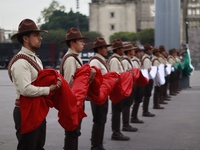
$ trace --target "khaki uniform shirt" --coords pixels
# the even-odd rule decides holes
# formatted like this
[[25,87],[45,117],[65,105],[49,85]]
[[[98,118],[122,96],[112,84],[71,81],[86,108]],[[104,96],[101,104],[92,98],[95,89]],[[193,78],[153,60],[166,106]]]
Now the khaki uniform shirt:
[[122,61],[123,66],[125,71],[129,70],[133,68],[133,64],[130,64],[130,62],[132,62],[130,58],[126,56],[123,57],[126,58],[127,58],[131,61],[129,62],[128,60],[124,59]]
[[153,56],[152,61],[152,66],[157,66],[158,67],[161,63],[159,61],[157,56]]
[[[74,78],[75,73],[81,66],[74,57],[71,56],[67,58],[64,63],[63,68],[64,72],[63,70],[65,80],[70,84],[68,85],[72,85]],[[68,54],[76,54],[81,63],[82,63],[82,61],[80,57],[79,58],[78,53],[69,48],[67,54],[66,52],[66,56]]]
[[[151,69],[152,63],[150,59],[150,56],[146,54],[144,54],[142,58],[142,61],[143,63],[141,67],[143,69],[147,69],[147,71],[150,67]],[[146,59],[146,57],[147,57],[147,58]],[[145,59],[144,60],[144,58],[145,58]]]
[[164,64],[165,65],[168,63],[166,58],[165,57],[161,55],[158,59],[159,59],[160,63]]
[[[110,71],[114,71],[115,72],[120,73],[124,72],[124,70],[121,62],[116,58],[112,58],[109,62],[109,65]],[[115,53],[112,55],[115,56],[119,58],[120,60],[121,58],[121,56]]]
[[[38,73],[36,69],[24,59],[20,59],[13,63],[13,64],[11,68],[11,75],[14,85],[16,89],[17,99],[19,99],[20,95],[22,95],[28,97],[36,97],[44,95],[48,95],[50,92],[50,87],[41,87],[33,86],[31,83],[35,81],[37,79],[38,75]],[[31,59],[37,62],[38,65],[43,69],[42,63],[40,59],[32,52],[24,47],[22,47],[20,52],[17,54],[23,54],[27,56]]]
[[[104,75],[105,74],[108,72],[107,68],[103,65],[105,64],[102,64],[98,59],[94,59],[92,60],[91,60],[89,64],[90,66],[94,66],[100,69],[102,74]],[[102,59],[102,62],[103,60],[106,64],[106,59],[101,55],[97,53],[93,56],[99,57],[98,58]]]
[[134,56],[132,59],[133,68],[141,68],[141,62],[139,58],[138,60],[138,58]]
[[176,61],[175,58],[171,55],[169,55],[168,58],[169,65],[170,63],[173,67]]
[[176,59],[176,63],[177,61],[180,65],[181,62],[181,59],[177,56]]

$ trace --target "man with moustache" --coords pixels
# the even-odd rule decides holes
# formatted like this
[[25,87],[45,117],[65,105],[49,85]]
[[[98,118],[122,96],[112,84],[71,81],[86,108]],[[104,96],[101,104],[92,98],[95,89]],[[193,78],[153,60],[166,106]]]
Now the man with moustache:
[[21,122],[20,101],[21,96],[25,97],[31,101],[33,97],[48,96],[50,92],[55,90],[61,86],[61,82],[58,80],[56,85],[52,85],[48,87],[41,87],[35,86],[30,83],[34,82],[37,79],[39,71],[43,69],[42,63],[40,59],[36,56],[36,51],[40,48],[42,39],[40,32],[48,32],[44,30],[40,30],[36,25],[35,22],[29,19],[23,19],[19,25],[18,29],[18,33],[14,34],[10,39],[17,39],[22,46],[20,52],[15,56],[13,58],[10,63],[8,70],[11,79],[16,89],[17,97],[15,102],[15,106],[13,114],[14,118],[16,133],[17,138],[18,142],[17,150],[44,150],[44,147],[46,135],[46,120],[44,119],[40,126],[34,130],[30,132],[24,134],[20,133],[21,126]]
[[[103,146],[104,133],[106,120],[107,120],[108,106],[108,99],[104,104],[100,105],[98,105],[91,101],[91,105],[93,117],[93,123],[91,139],[91,146],[92,144],[91,150],[105,150],[105,148]],[[101,70],[102,75],[103,75],[109,72],[105,57],[107,57],[108,51],[108,47],[112,45],[111,44],[107,44],[105,40],[103,38],[99,37],[98,37],[94,40],[93,44],[93,48],[92,49],[94,50],[95,54],[90,60],[89,62],[90,66],[94,66]]]

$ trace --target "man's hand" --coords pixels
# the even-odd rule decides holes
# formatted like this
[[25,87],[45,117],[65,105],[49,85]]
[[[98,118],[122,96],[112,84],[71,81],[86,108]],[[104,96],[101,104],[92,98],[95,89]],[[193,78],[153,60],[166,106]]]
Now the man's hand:
[[91,68],[91,70],[89,78],[89,82],[91,83],[95,77],[96,73],[96,70],[93,68]]
[[54,84],[50,85],[50,91],[54,91],[60,88],[62,84],[61,79],[59,77],[58,80],[56,84]]

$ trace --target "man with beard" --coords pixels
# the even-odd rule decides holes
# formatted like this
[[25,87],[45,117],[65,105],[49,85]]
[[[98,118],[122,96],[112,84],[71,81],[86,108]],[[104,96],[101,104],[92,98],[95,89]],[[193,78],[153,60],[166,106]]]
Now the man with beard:
[[[107,119],[108,107],[108,98],[107,100],[104,104],[100,105],[98,105],[91,101],[91,105],[93,117],[93,123],[91,139],[91,146],[92,144],[91,150],[105,150],[103,146],[103,140],[104,136],[105,124]],[[103,38],[99,37],[97,37],[93,43],[93,47],[92,49],[94,50],[95,54],[90,60],[89,62],[90,66],[94,66],[101,70],[102,75],[103,75],[109,72],[105,57],[107,57],[108,49],[109,46],[111,46],[111,44],[107,44],[105,40]]]
[[52,85],[49,87],[41,87],[35,86],[30,83],[34,82],[37,79],[39,71],[43,69],[41,60],[37,57],[36,52],[37,49],[40,48],[42,39],[40,32],[48,32],[44,30],[39,30],[34,21],[28,19],[24,19],[19,25],[18,29],[18,33],[14,34],[11,38],[12,39],[18,38],[17,39],[22,46],[22,47],[19,53],[15,56],[13,58],[10,63],[8,70],[12,81],[16,89],[17,97],[15,102],[15,106],[13,114],[14,118],[17,140],[18,138],[18,143],[17,150],[44,150],[43,146],[44,147],[46,135],[46,120],[44,119],[40,126],[34,130],[30,132],[23,134],[20,132],[21,128],[21,123],[22,117],[20,110],[20,99],[22,95],[31,101],[33,97],[37,97],[49,95],[50,92],[55,90],[61,86],[61,82],[58,80],[56,85]]

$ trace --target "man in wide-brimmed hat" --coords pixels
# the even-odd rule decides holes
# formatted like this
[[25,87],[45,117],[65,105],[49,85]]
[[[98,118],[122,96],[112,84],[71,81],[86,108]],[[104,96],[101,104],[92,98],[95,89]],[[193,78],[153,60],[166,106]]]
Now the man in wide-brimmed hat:
[[[143,107],[143,116],[146,117],[154,117],[155,115],[149,112],[149,103],[150,99],[153,86],[153,81],[154,80],[150,79],[148,85],[145,86],[144,89]],[[144,45],[144,54],[141,61],[142,67],[142,69],[146,69],[150,71],[151,69],[152,64],[151,60],[152,50],[152,46],[147,43],[145,44]]]
[[[133,103],[134,95],[133,96],[134,91],[134,87],[133,86],[132,91],[129,97],[124,98],[122,102],[122,114],[123,126],[122,130],[124,131],[133,132],[137,132],[138,130],[138,129],[131,126],[130,123],[130,108]],[[125,54],[122,61],[123,66],[125,71],[127,71],[133,69],[133,65],[131,59],[134,55],[135,53],[135,49],[138,48],[132,45],[134,44],[129,43],[125,43],[124,46],[124,54]]]
[[[164,107],[160,106],[159,101],[160,103],[161,94],[160,96],[161,92],[161,86],[156,85],[154,86],[153,101],[153,109],[164,109]],[[158,67],[161,63],[159,60],[160,52],[160,50],[156,47],[154,47],[153,50],[153,55],[154,55],[152,59],[152,66],[154,66]]]
[[[91,139],[91,146],[92,144],[91,150],[105,150],[103,146],[103,140],[104,136],[105,124],[107,119],[108,105],[108,99],[104,104],[100,105],[98,105],[91,101],[91,105],[93,117],[93,123]],[[107,44],[104,38],[98,37],[94,40],[92,49],[95,53],[95,55],[91,58],[89,62],[90,66],[94,66],[100,69],[100,70],[102,74],[103,75],[109,72],[105,57],[107,57],[108,51],[108,47],[112,46],[110,45],[112,44]]]
[[[40,30],[36,25],[35,22],[29,19],[23,19],[19,25],[18,29],[18,33],[14,34],[11,38],[12,39],[18,38],[17,39],[22,46],[22,47],[19,53],[15,56],[14,56],[9,65],[8,71],[11,79],[16,89],[17,96],[15,104],[14,113],[14,118],[16,131],[16,135],[18,140],[18,144],[17,149],[20,150],[43,150],[44,148],[46,132],[46,123],[45,118],[42,122],[41,125],[34,130],[27,133],[20,133],[23,129],[21,126],[22,116],[21,107],[20,102],[22,95],[28,99],[33,100],[29,97],[37,97],[42,96],[49,95],[50,92],[55,90],[60,87],[61,83],[59,80],[56,85],[52,85],[49,87],[40,87],[32,85],[32,82],[34,82],[38,76],[38,71],[43,69],[42,63],[35,53],[38,48],[40,48],[41,43],[42,39],[40,32],[48,32],[44,30]],[[28,109],[29,105],[26,105],[26,109]],[[34,118],[33,120],[32,122],[34,122]],[[33,118],[28,118],[31,119]]]
[[[73,84],[74,78],[76,72],[83,64],[83,63],[79,55],[78,55],[83,49],[85,44],[83,40],[85,39],[89,39],[87,37],[83,37],[82,34],[79,29],[73,27],[68,30],[66,34],[66,39],[62,40],[61,43],[65,43],[68,47],[68,51],[67,52],[64,56],[61,62],[60,69],[60,73],[64,76],[65,80],[69,83],[70,87]],[[79,127],[73,131],[65,131],[64,150],[77,150],[78,148],[78,138],[81,134],[80,130],[81,126],[81,122],[79,126]],[[94,74],[95,74],[92,69],[91,78],[93,78]]]
[[[134,90],[134,102],[131,114],[131,123],[137,123],[141,124],[144,123],[143,121],[138,118],[138,112],[140,104],[142,101],[143,96],[144,92],[144,88],[140,86],[136,86]],[[141,68],[141,62],[142,54],[143,50],[138,47],[135,50],[135,54],[132,58],[133,67],[136,68]]]
[[[124,72],[124,68],[122,62],[122,57],[124,53],[123,49],[124,47],[122,41],[120,39],[116,39],[112,42],[112,46],[111,49],[114,53],[109,59],[108,63],[110,70],[116,72],[120,74],[120,73]],[[112,129],[113,133],[111,139],[114,140],[129,141],[130,139],[130,137],[124,136],[120,131],[121,113],[122,106],[122,102],[120,102],[116,104],[114,103],[112,103]]]
[[[169,91],[171,96],[174,96],[178,93],[176,87],[177,73],[175,69],[171,72],[169,79]],[[168,62],[173,66],[171,67],[175,67],[176,59],[177,52],[175,48],[173,48],[169,50]]]
[[[161,99],[162,99],[161,103],[163,103],[163,101],[170,101],[170,98],[172,97],[169,96],[167,91],[168,89],[169,76],[166,76],[165,79],[165,84],[161,86]],[[166,66],[168,64],[167,57],[167,53],[164,45],[161,45],[159,46],[160,54],[159,58],[158,58],[160,62]]]

